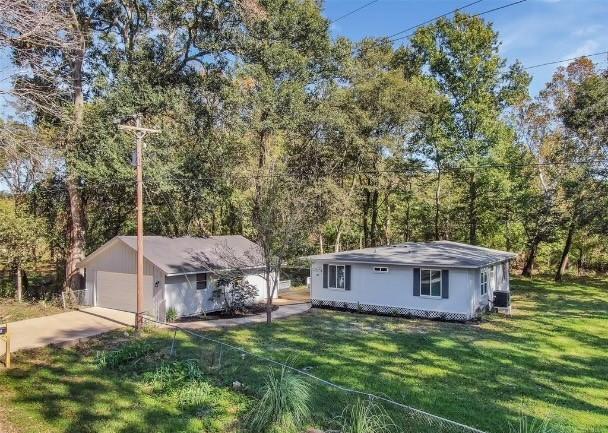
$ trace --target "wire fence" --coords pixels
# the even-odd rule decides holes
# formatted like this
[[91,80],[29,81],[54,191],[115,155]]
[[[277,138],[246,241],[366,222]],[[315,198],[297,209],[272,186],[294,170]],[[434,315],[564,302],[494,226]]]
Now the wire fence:
[[[310,389],[309,404],[312,413],[310,423],[326,432],[340,432],[351,431],[344,427],[346,413],[358,403],[370,403],[374,413],[368,413],[378,422],[382,420],[383,426],[376,431],[412,433],[487,433],[482,430],[439,416],[395,400],[388,396],[352,388],[336,383],[314,374],[310,366],[302,365],[297,358],[282,362],[262,353],[256,353],[215,337],[175,325],[162,324],[171,328],[174,334],[169,351],[175,359],[186,359],[197,364],[216,384],[244,391],[258,397],[272,371],[277,377],[284,370],[302,378]],[[155,324],[161,324],[154,320],[146,319]]]

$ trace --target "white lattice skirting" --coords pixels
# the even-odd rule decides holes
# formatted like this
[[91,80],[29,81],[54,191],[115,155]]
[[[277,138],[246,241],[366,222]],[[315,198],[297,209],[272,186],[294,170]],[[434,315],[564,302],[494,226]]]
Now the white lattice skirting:
[[455,321],[463,322],[473,319],[470,315],[459,313],[453,313],[423,310],[400,307],[381,306],[368,304],[354,303],[334,301],[321,300],[311,299],[312,307],[317,308],[331,309],[345,311],[351,311],[381,315],[409,317],[418,317],[436,320]]

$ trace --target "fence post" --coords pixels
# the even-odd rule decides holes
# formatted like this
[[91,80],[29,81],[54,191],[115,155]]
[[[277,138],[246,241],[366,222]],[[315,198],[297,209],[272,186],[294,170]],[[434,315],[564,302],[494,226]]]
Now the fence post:
[[10,340],[10,337],[8,327],[8,323],[7,323],[3,326],[0,325],[0,340],[4,340],[5,342],[5,350],[6,348],[5,357],[5,365],[7,369],[10,368],[11,364]]

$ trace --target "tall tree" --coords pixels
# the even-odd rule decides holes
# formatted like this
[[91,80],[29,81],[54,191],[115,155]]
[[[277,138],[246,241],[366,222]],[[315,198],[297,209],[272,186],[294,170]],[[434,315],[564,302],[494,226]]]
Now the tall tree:
[[503,142],[512,138],[502,116],[506,109],[525,96],[529,78],[519,63],[506,68],[506,61],[500,57],[498,35],[492,26],[478,17],[457,13],[453,19],[442,18],[427,26],[420,28],[412,38],[406,70],[410,74],[419,75],[431,79],[440,93],[446,97],[448,102],[442,111],[433,118],[433,126],[425,129],[424,141],[455,174],[454,179],[463,185],[463,200],[468,230],[468,243],[477,244],[479,237],[478,230],[482,216],[488,208],[489,192],[488,171],[476,167],[495,163],[494,150]]

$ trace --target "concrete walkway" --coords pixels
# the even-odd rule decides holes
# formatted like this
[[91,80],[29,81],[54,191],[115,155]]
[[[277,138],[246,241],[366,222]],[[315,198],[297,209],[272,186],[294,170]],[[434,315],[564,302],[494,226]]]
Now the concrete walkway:
[[[11,335],[11,352],[45,346],[52,344],[59,345],[71,344],[77,341],[129,326],[134,326],[134,314],[132,313],[97,307],[89,307],[78,311],[74,311],[9,323],[9,331]],[[188,329],[211,329],[259,323],[263,323],[267,320],[265,314],[231,319],[222,319],[179,323],[177,326]],[[292,315],[304,313],[310,308],[310,304],[298,304],[296,305],[285,305],[273,312],[273,320],[287,317]],[[4,344],[0,344],[0,357],[5,353]]]
[[[240,326],[252,324],[265,323],[266,321],[266,313],[243,317],[228,319],[207,320],[175,323],[175,326],[186,329],[209,329],[226,328],[236,326]],[[301,304],[281,305],[278,310],[272,312],[272,320],[280,319],[295,315],[304,313],[310,309],[311,305],[307,303],[299,303]]]
[[[120,328],[134,325],[134,313],[125,312],[97,307],[91,307],[76,311],[71,311],[63,313],[18,321],[9,323],[8,326],[11,338],[11,352],[45,346],[50,344],[61,345],[108,332]],[[0,356],[4,354],[5,350],[4,344],[0,344]]]

